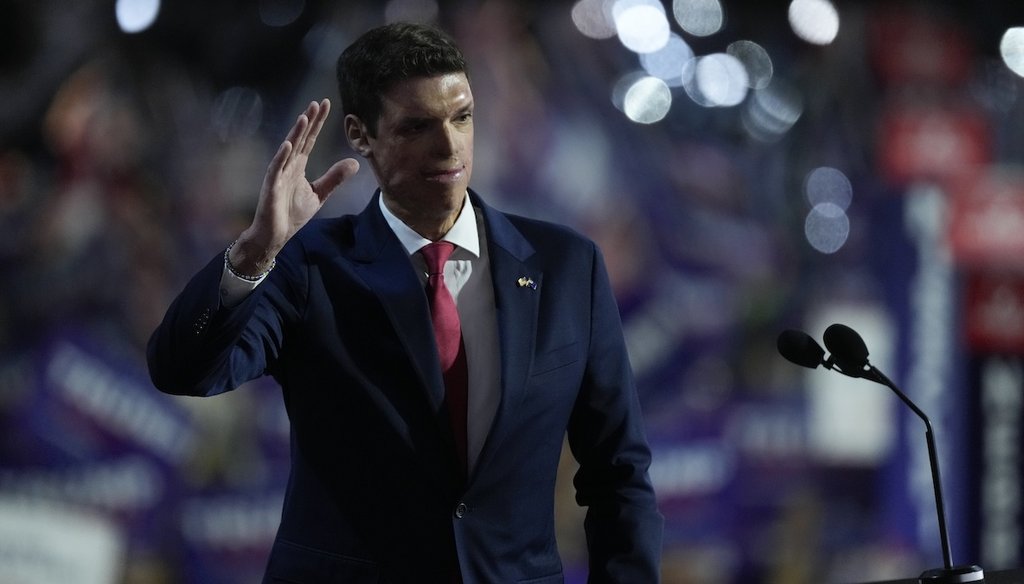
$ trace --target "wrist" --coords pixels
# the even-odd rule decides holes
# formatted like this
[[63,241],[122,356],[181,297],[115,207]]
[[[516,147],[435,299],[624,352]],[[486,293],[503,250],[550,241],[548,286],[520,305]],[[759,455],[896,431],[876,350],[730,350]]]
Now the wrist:
[[264,246],[256,245],[240,237],[229,245],[224,253],[224,263],[225,269],[237,278],[252,282],[257,282],[265,278],[276,265],[276,250],[272,251]]

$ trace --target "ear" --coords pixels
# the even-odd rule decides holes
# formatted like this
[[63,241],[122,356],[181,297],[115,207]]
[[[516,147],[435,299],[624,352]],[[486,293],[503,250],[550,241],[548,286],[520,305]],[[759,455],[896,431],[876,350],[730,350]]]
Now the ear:
[[369,134],[368,129],[361,119],[353,114],[347,114],[344,120],[344,128],[347,140],[352,149],[365,158],[372,157],[372,147]]

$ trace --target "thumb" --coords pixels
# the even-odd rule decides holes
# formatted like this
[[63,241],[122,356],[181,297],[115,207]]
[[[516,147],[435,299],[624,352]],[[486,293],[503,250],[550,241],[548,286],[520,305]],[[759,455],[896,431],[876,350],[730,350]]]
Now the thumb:
[[347,158],[339,161],[334,164],[317,179],[311,185],[313,190],[317,195],[321,202],[325,201],[337,187],[355,175],[359,169],[359,162],[352,158]]

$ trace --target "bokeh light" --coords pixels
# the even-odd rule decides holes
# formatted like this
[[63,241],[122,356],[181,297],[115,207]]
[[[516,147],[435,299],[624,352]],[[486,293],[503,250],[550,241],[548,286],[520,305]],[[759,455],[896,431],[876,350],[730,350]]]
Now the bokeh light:
[[616,30],[621,43],[627,48],[638,53],[647,53],[659,50],[668,43],[670,36],[670,26],[662,6],[658,2],[651,0],[618,0],[613,7],[612,12]]
[[813,248],[822,253],[828,254],[835,253],[846,243],[850,230],[849,218],[844,210],[834,203],[821,203],[812,208],[805,221],[805,235],[808,242]]
[[625,96],[635,83],[644,78],[649,76],[645,71],[630,71],[619,78],[612,87],[612,101],[615,107],[621,111],[625,111]]
[[712,107],[729,107],[737,105],[743,101],[748,93],[749,77],[743,65],[737,58],[725,53],[714,53],[698,59],[695,66],[693,79],[701,94]]
[[695,56],[684,63],[682,77],[683,87],[688,97],[695,103],[703,107],[714,107],[714,105],[702,92],[696,81],[696,69],[701,57]]
[[839,250],[848,239],[850,227],[849,218],[846,212],[852,200],[852,185],[844,173],[837,168],[822,166],[811,170],[805,177],[804,186],[805,195],[812,208],[805,221],[805,236],[813,248],[823,253],[830,254]]
[[574,4],[571,13],[571,18],[576,28],[585,36],[595,39],[606,39],[614,37],[616,33],[615,25],[611,18],[610,11],[605,0],[580,0]]
[[1000,44],[1000,51],[1003,61],[1009,69],[1018,75],[1024,77],[1024,27],[1011,27],[1006,30],[1001,39]]
[[137,33],[147,29],[155,22],[160,10],[160,0],[117,0],[115,7],[115,14],[118,25],[123,32],[130,33]]
[[648,74],[663,80],[671,87],[683,86],[683,69],[685,64],[694,57],[693,49],[677,34],[671,34],[669,39],[665,46],[656,51],[639,55],[641,65]]
[[646,76],[633,83],[626,92],[623,102],[623,111],[631,121],[643,124],[650,124],[662,120],[667,114],[671,106],[672,100],[671,91],[664,81],[655,77]]
[[722,7],[718,0],[673,0],[673,13],[676,20],[684,31],[695,36],[702,37],[709,36],[720,31],[724,22],[724,15]]
[[827,0],[792,0],[788,10],[788,19],[794,33],[800,38],[810,43],[820,45],[828,45],[835,39],[838,33],[840,22],[838,11],[832,3]]
[[809,203],[814,206],[826,203],[831,203],[845,211],[851,203],[853,194],[851,182],[842,171],[831,167],[818,167],[807,174],[805,185],[805,194]]
[[763,142],[774,142],[789,130],[801,117],[803,110],[803,98],[796,88],[776,78],[769,87],[754,91],[743,111],[743,125],[750,135]]
[[727,48],[726,53],[738,59],[744,67],[749,78],[749,87],[753,89],[762,89],[770,84],[773,74],[773,65],[770,57],[765,49],[756,43],[748,40],[742,40],[731,43]]

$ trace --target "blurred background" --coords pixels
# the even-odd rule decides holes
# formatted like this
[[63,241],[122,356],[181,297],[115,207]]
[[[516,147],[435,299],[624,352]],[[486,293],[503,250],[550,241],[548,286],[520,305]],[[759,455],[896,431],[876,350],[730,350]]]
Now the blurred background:
[[[943,565],[923,425],[886,387],[788,363],[775,350],[782,329],[803,329],[819,340],[830,323],[846,323],[865,337],[872,363],[892,378],[932,419],[938,444],[954,560],[996,570],[1023,565],[1021,437],[1024,409],[1024,173],[1024,3],[1014,1],[644,0],[519,1],[127,0],[5,0],[0,8],[0,470],[0,581],[36,584],[228,584],[258,582],[278,521],[288,462],[288,426],[277,388],[263,380],[210,400],[164,396],[151,387],[144,363],[144,344],[175,293],[249,223],[267,161],[308,101],[336,95],[333,68],[338,53],[366,28],[396,19],[438,23],[456,37],[469,58],[477,107],[474,187],[495,207],[569,224],[598,241],[608,257],[655,456],[652,475],[665,521],[665,583],[831,583],[910,577]],[[569,583],[585,582],[585,551],[567,455],[559,484],[559,541]],[[366,167],[328,201],[325,216],[360,211],[376,186]],[[311,174],[352,153],[331,124],[311,160]]]

